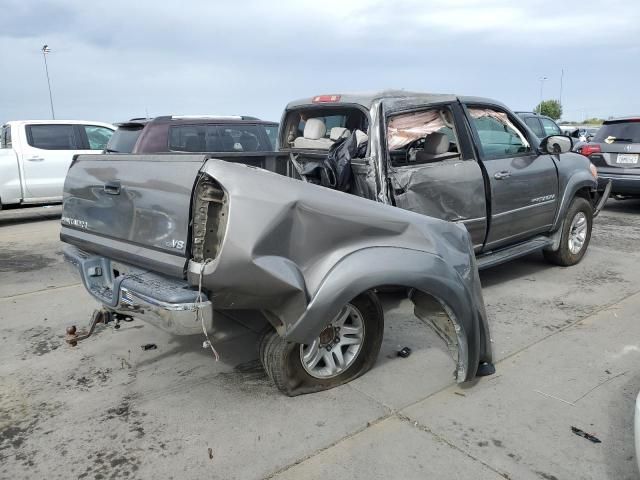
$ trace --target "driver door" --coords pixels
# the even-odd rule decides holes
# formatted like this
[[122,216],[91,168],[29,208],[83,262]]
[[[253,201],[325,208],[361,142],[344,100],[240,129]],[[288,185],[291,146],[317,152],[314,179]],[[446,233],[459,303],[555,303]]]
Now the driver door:
[[481,169],[474,156],[459,104],[449,103],[433,107],[395,112],[386,119],[386,140],[388,159],[388,173],[394,205],[398,207],[447,221],[461,222],[468,228],[476,252],[481,249],[485,238],[487,224],[484,179]]
[[550,155],[538,154],[525,130],[513,116],[498,107],[486,105],[474,105],[467,108],[468,114],[480,152],[482,164],[486,171],[490,187],[490,220],[485,250],[491,249],[525,240],[537,234],[549,231],[555,217],[558,201],[558,180],[555,162]]

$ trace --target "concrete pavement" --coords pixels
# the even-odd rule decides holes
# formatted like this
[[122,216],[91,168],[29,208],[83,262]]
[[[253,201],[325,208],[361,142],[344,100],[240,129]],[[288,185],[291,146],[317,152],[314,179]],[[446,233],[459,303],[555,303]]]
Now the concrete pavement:
[[[640,202],[611,202],[596,222],[590,251],[580,265],[565,269],[549,266],[537,254],[481,274],[498,365],[498,373],[463,389],[452,383],[453,364],[442,343],[413,316],[409,302],[391,294],[385,297],[386,326],[382,352],[374,369],[358,380],[331,391],[294,398],[284,397],[270,384],[256,359],[255,332],[239,325],[231,337],[216,343],[223,360],[215,363],[199,337],[175,338],[140,322],[124,324],[120,330],[104,328],[73,350],[62,342],[65,325],[86,322],[95,305],[60,260],[59,220],[5,221],[0,211],[0,446],[0,478],[307,478],[339,476],[350,478],[543,478],[583,478],[616,479],[637,478],[632,440],[633,399],[640,387],[637,363],[640,344],[634,315],[640,305],[640,258],[636,246],[640,236]],[[594,444],[570,432],[572,425],[599,436],[603,443]],[[398,346],[410,346],[414,352],[407,360],[394,356]],[[142,351],[141,344],[156,343],[157,350]]]

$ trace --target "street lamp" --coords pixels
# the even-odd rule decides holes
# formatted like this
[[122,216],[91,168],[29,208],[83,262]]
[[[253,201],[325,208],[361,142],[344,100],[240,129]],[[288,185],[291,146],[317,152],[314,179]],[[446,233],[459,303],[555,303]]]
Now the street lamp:
[[539,77],[540,85],[540,103],[542,103],[543,99],[543,89],[544,83],[548,78],[549,77],[544,76],[540,78]]
[[53,103],[49,76],[46,55],[52,51],[45,43],[41,49],[43,56],[44,63],[48,86],[52,119],[55,120],[55,116]]

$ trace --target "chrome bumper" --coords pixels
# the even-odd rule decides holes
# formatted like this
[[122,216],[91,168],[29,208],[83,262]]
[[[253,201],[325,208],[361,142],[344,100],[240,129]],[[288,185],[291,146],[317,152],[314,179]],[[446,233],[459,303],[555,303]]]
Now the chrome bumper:
[[199,300],[198,294],[185,280],[175,279],[135,267],[116,263],[107,258],[93,255],[72,246],[64,246],[64,259],[77,270],[87,291],[107,309],[114,312],[140,319],[175,335],[190,335],[202,332],[202,318],[208,332],[213,331],[213,309],[211,303],[203,293]]

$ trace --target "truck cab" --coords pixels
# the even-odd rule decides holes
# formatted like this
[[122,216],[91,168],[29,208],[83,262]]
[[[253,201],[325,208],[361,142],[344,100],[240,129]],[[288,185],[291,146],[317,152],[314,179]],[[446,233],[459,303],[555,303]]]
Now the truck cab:
[[570,152],[571,139],[553,134],[540,140],[519,117],[499,102],[484,98],[396,91],[389,91],[371,95],[322,95],[293,102],[288,105],[282,119],[280,145],[304,171],[305,164],[320,160],[343,138],[355,132],[368,143],[359,158],[351,158],[353,177],[348,192],[433,217],[464,224],[470,233],[480,268],[488,267],[537,250],[545,250],[551,260],[560,247],[561,230],[571,204],[576,197],[583,199],[578,222],[563,236],[577,235],[572,253],[553,263],[571,264],[579,262],[587,247],[593,217],[597,214],[597,175],[593,167],[578,155]]
[[112,125],[100,122],[68,120],[34,120],[32,121],[11,121],[2,126],[0,133],[0,206],[14,204],[53,203],[61,201],[65,177],[74,155],[101,153],[115,129]]

